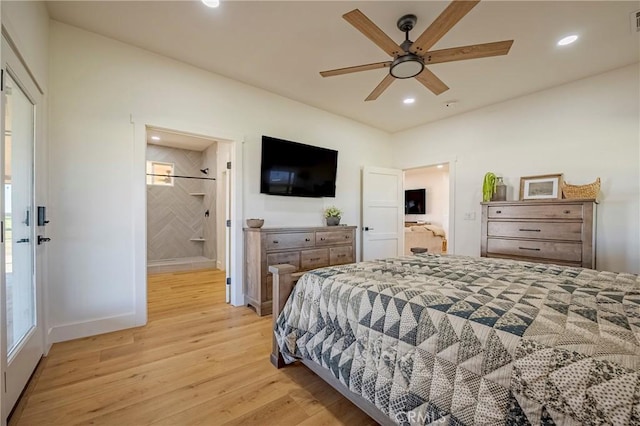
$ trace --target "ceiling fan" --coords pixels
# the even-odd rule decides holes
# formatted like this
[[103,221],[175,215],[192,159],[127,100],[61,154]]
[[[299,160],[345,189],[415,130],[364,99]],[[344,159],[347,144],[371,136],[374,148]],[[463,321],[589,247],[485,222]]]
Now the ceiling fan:
[[389,68],[389,73],[364,101],[371,101],[377,99],[390,85],[396,78],[400,79],[415,78],[437,96],[450,88],[426,67],[427,65],[462,60],[505,55],[510,51],[513,40],[471,45],[431,51],[429,50],[457,23],[478,4],[480,0],[453,0],[448,6],[424,32],[414,41],[409,40],[409,33],[414,27],[417,21],[417,17],[411,14],[402,16],[397,22],[398,29],[405,33],[405,41],[398,45],[358,9],[346,13],[343,18],[388,54],[394,58],[393,60],[343,68],[319,72],[323,77],[327,77],[382,68]]

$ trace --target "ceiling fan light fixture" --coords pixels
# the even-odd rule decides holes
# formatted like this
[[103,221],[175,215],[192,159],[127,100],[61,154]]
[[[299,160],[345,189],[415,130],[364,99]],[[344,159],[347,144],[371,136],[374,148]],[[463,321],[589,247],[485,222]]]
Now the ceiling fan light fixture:
[[404,55],[397,58],[392,62],[390,69],[390,73],[394,78],[405,79],[414,77],[422,72],[424,68],[424,64],[421,58],[414,54],[409,53],[409,54]]
[[220,2],[219,0],[202,0],[202,3],[208,7],[212,8],[216,8],[219,6]]

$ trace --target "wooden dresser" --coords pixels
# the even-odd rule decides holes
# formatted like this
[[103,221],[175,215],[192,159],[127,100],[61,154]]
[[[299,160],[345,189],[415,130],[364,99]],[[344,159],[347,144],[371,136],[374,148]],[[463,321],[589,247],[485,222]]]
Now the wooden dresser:
[[596,269],[595,248],[596,201],[592,200],[561,200],[545,201],[522,201],[488,202],[482,204],[481,256],[508,258],[546,263],[551,263]]
[[329,227],[261,228],[244,228],[244,250],[245,264],[244,273],[245,291],[249,304],[255,308],[258,315],[269,315],[272,311],[272,278],[268,270],[268,265],[283,264],[290,264],[296,267],[299,272],[332,265],[351,263],[355,261],[356,248],[355,243],[355,234],[356,226],[331,226]]

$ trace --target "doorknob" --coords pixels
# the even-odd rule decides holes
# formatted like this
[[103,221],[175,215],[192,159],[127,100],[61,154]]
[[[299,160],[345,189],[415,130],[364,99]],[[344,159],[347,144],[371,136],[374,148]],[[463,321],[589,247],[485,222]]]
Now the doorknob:
[[30,241],[29,238],[24,238],[16,241],[17,244],[22,243],[28,243]]

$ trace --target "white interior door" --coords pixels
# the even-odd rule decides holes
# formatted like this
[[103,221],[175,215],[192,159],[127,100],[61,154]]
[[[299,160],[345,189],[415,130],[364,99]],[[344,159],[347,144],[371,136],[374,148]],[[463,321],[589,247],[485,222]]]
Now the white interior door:
[[39,316],[38,289],[36,282],[36,228],[34,213],[34,159],[37,99],[39,93],[23,66],[3,38],[2,54],[3,74],[3,100],[4,111],[2,119],[2,175],[3,179],[1,205],[3,227],[2,240],[2,292],[4,307],[2,316],[3,340],[2,344],[4,379],[2,405],[4,420],[12,409],[43,353],[42,327]]
[[362,246],[363,260],[368,260],[395,257],[402,254],[403,240],[404,199],[403,184],[403,175],[401,170],[372,167],[364,167],[362,173]]

